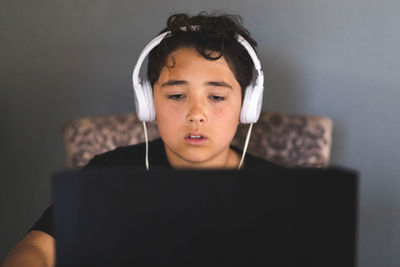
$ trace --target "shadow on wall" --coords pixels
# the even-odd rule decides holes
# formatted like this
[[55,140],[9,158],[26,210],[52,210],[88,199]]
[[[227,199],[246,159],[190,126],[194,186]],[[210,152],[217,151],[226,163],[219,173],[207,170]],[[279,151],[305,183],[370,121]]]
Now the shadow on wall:
[[[295,67],[293,61],[281,55],[270,54],[268,55],[263,55],[261,60],[265,78],[264,87],[263,110],[299,114],[307,114],[312,109],[311,100],[306,97],[310,95],[310,86],[304,78],[307,76],[299,72],[302,70]],[[333,122],[332,147],[330,161],[331,163],[335,163],[337,159],[342,159],[347,155],[344,155],[346,145],[344,136],[346,135],[344,127],[341,124],[339,120],[335,120],[335,118],[331,118]],[[310,115],[328,116],[326,114],[318,114],[314,113]]]
[[350,139],[345,137],[346,134],[345,129],[345,128],[341,122],[343,120],[334,120],[332,117],[333,123],[332,142],[331,157],[331,161],[330,159],[331,164],[335,164],[335,162],[338,162],[340,158],[342,162],[345,158],[346,156],[345,149],[347,145],[346,140]]
[[264,87],[263,110],[274,111],[293,113],[301,113],[306,105],[306,101],[305,94],[301,94],[303,86],[299,77],[300,77],[288,60],[287,61],[283,58],[273,55],[268,55],[261,58],[265,78]]

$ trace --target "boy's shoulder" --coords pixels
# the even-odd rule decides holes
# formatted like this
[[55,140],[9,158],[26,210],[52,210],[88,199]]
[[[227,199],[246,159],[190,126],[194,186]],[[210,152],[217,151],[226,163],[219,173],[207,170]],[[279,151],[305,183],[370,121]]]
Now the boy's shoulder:
[[[273,169],[284,168],[284,167],[272,162],[262,158],[258,156],[252,155],[251,153],[247,152],[245,156],[245,159],[243,168],[246,169],[256,168],[258,169],[262,168],[262,169],[266,168],[267,169]],[[243,151],[237,147],[233,146],[230,146],[241,156]]]
[[[140,143],[134,145],[118,147],[114,149],[98,155],[92,158],[84,168],[101,167],[116,167],[141,166],[145,166],[145,159],[146,143]],[[161,139],[157,139],[149,142],[149,152],[153,159],[158,159],[154,156],[160,155],[164,148]]]
[[268,161],[262,158],[255,156],[251,154],[247,153],[246,157],[245,166],[246,169],[253,168],[264,168],[273,169],[284,168],[284,167],[270,161]]

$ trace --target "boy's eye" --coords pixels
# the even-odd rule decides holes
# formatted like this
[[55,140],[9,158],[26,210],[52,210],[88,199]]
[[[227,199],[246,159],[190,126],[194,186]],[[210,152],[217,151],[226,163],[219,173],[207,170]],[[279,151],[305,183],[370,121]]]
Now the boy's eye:
[[212,98],[210,99],[216,102],[224,101],[225,99],[225,97],[221,96],[213,95],[209,97]]
[[168,99],[175,100],[179,100],[184,98],[184,95],[182,94],[175,94],[171,95],[168,95]]

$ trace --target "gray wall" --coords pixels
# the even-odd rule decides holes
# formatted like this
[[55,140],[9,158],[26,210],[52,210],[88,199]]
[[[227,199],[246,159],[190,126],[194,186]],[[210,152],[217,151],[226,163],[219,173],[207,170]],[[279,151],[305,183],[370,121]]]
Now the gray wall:
[[163,26],[168,15],[177,12],[196,13],[201,10],[223,10],[240,14],[244,17],[244,22],[259,42],[259,52],[266,75],[266,85],[264,109],[325,115],[332,118],[335,124],[332,163],[348,166],[359,170],[361,174],[359,245],[359,266],[400,266],[400,181],[397,176],[400,171],[399,157],[400,107],[399,51],[400,45],[400,2],[396,0],[357,0],[353,1],[337,0],[253,0],[190,1],[180,0],[158,1],[153,0],[139,1],[54,1],[1,0],[0,5],[0,159],[1,168],[0,191],[0,261],[4,258],[11,246],[22,237],[28,228],[50,202],[49,174],[53,171],[65,167],[65,159],[59,131],[64,122],[74,117],[91,116],[133,111],[130,77],[133,66],[141,49]]

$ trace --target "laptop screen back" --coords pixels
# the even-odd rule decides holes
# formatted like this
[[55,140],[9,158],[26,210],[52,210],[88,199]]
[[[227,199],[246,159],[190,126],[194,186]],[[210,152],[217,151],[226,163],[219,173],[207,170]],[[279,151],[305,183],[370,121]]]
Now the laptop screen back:
[[134,169],[99,169],[81,172],[75,171],[57,173],[53,178],[54,221],[57,244],[56,249],[57,266],[102,266],[171,265],[203,266],[208,265],[231,266],[242,265],[295,266],[355,266],[355,248],[357,175],[353,172],[337,169],[298,169],[238,171],[187,171],[155,170],[149,173]]

